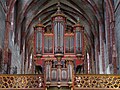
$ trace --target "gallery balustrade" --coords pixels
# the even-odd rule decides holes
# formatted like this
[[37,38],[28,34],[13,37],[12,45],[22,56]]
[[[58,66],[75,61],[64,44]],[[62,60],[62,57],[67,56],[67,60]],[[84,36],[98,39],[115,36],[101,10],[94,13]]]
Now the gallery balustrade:
[[[89,75],[81,74],[82,75],[78,74],[80,75],[76,75],[73,77],[73,81],[71,85],[70,86],[68,81],[68,85],[69,87],[74,89],[75,90],[79,90],[77,89],[81,90],[84,89],[97,90],[101,89],[102,90],[120,90],[120,76],[118,75],[109,75],[111,74],[105,75],[91,75],[93,74]],[[46,81],[45,83],[43,75],[34,75],[36,74],[32,75],[7,75],[1,74],[0,77],[0,90],[11,90],[15,89],[13,90],[20,89],[27,89],[27,90],[29,89],[34,90],[32,89],[36,90],[34,89],[44,90],[46,88],[50,88],[46,85]],[[63,86],[61,85],[64,85],[61,81],[59,84],[60,87],[59,88]]]

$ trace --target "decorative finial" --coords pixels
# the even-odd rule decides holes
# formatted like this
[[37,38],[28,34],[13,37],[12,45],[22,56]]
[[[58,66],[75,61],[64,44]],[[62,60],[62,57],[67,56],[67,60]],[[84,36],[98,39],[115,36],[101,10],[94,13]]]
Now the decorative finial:
[[60,6],[61,6],[59,1],[58,0],[57,8],[58,8],[57,12],[60,12]]
[[77,18],[77,23],[80,23],[80,17]]
[[41,24],[41,18],[39,18],[38,24]]
[[56,2],[57,6],[56,4],[57,12],[56,10],[55,14],[52,15],[52,17],[60,16],[65,17],[65,16],[61,10],[60,11],[61,5],[60,4],[60,0],[58,0],[57,4]]
[[38,21],[37,25],[34,27],[44,27],[44,26],[41,22],[41,18],[39,18]]
[[41,21],[41,18],[39,18],[39,21]]

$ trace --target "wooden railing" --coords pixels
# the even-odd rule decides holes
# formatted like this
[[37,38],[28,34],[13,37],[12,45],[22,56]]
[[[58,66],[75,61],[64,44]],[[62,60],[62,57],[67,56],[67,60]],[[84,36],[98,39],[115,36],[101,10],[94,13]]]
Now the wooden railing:
[[[120,75],[108,75],[110,74],[106,75],[86,75],[83,74],[79,75],[74,75],[73,80],[74,78],[73,82],[70,87],[74,89],[72,90],[117,90],[115,89],[120,90]],[[24,89],[29,90],[27,89],[34,90],[45,90],[45,87],[47,86],[44,86],[46,82],[44,82],[44,78],[43,75],[23,75],[25,74],[21,75],[5,75],[1,74],[0,77],[0,90],[6,89],[9,90],[13,90],[13,89],[15,90],[20,89],[18,90]],[[62,81],[60,86],[62,87]]]
[[0,75],[0,90],[3,89],[9,89],[9,90],[13,89],[17,90],[15,89],[26,89],[24,88],[29,89],[36,89],[34,88],[38,89],[37,88],[39,89],[44,87],[43,83],[44,85],[43,79],[43,75],[26,75],[22,74],[24,75]]
[[112,75],[108,74],[106,75],[100,74],[102,75],[77,75],[75,76],[74,85],[74,89],[96,89],[99,90],[97,89],[105,90],[107,89],[110,90],[108,89],[112,90],[110,89],[114,90],[115,89],[120,90],[120,75]]

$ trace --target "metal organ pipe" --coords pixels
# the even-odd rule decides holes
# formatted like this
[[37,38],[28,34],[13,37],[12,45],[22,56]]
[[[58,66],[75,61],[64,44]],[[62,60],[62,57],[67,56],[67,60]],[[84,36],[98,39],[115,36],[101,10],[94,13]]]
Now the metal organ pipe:
[[51,66],[50,68],[50,62],[48,60],[46,67],[46,80],[49,81],[50,81],[50,75],[51,69],[50,71]]
[[66,18],[64,14],[61,12],[60,8],[60,4],[59,2],[57,6],[58,8],[57,12],[53,15],[52,16],[52,23],[53,21],[52,25],[53,23],[52,27],[53,25],[54,34],[54,38],[55,42],[54,40],[55,48],[54,46],[55,52],[54,51],[55,55],[57,53],[62,53],[63,55],[64,49],[64,42],[63,44],[64,38],[64,31],[66,30],[64,30],[66,22]]
[[76,54],[82,54],[83,42],[84,35],[83,34],[83,28],[84,30],[83,26],[79,25],[81,24],[76,24],[75,26],[74,24],[75,35],[76,47],[75,45],[76,49]]
[[36,46],[35,50],[35,54],[42,54],[42,47],[43,37],[44,25],[40,24],[40,22],[34,27],[35,33],[35,46]]
[[[54,34],[55,38],[54,36],[55,40],[54,38],[55,42],[54,40],[55,44],[55,53],[63,53],[63,44],[64,30],[64,26],[60,23],[62,22],[57,21],[55,22],[54,23]],[[56,17],[57,20],[60,20],[58,19],[60,18]]]
[[36,49],[38,54],[42,52],[42,33],[39,31],[37,31],[37,42]]
[[72,66],[69,62],[68,67],[68,80],[71,81],[72,79]]

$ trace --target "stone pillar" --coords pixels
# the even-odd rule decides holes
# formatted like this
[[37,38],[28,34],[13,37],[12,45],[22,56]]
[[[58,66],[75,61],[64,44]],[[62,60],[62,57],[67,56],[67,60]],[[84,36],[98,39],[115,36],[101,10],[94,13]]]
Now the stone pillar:
[[6,29],[4,37],[5,37],[4,44],[4,58],[3,56],[4,60],[4,64],[7,64],[8,62],[8,51],[9,39],[9,35],[10,25],[10,21],[6,21],[5,24]]
[[110,25],[112,34],[112,58],[113,70],[114,74],[117,74],[117,60],[116,62],[117,56],[116,44],[115,40],[116,42],[115,35],[115,22],[113,20]]
[[91,50],[92,54],[91,52],[92,55],[91,56],[92,65],[91,63],[92,67],[92,74],[95,74],[96,70],[95,67],[95,63],[94,58],[95,60],[94,53],[93,49],[95,50],[95,48],[94,48],[92,49]]
[[4,42],[4,49],[2,50],[4,50],[3,54],[4,66],[4,73],[7,73],[7,69],[8,59],[8,53],[9,39],[9,35],[10,25],[11,25],[9,20],[7,19],[6,18],[5,25],[5,32],[4,39],[5,37]]
[[103,38],[103,34],[102,30],[103,32],[103,27],[101,22],[98,23],[100,23],[99,26],[99,35],[100,41],[99,39],[100,43],[100,51],[99,58],[99,62],[100,68],[99,66],[100,70],[100,74],[104,74],[105,70],[104,56],[104,51]]

